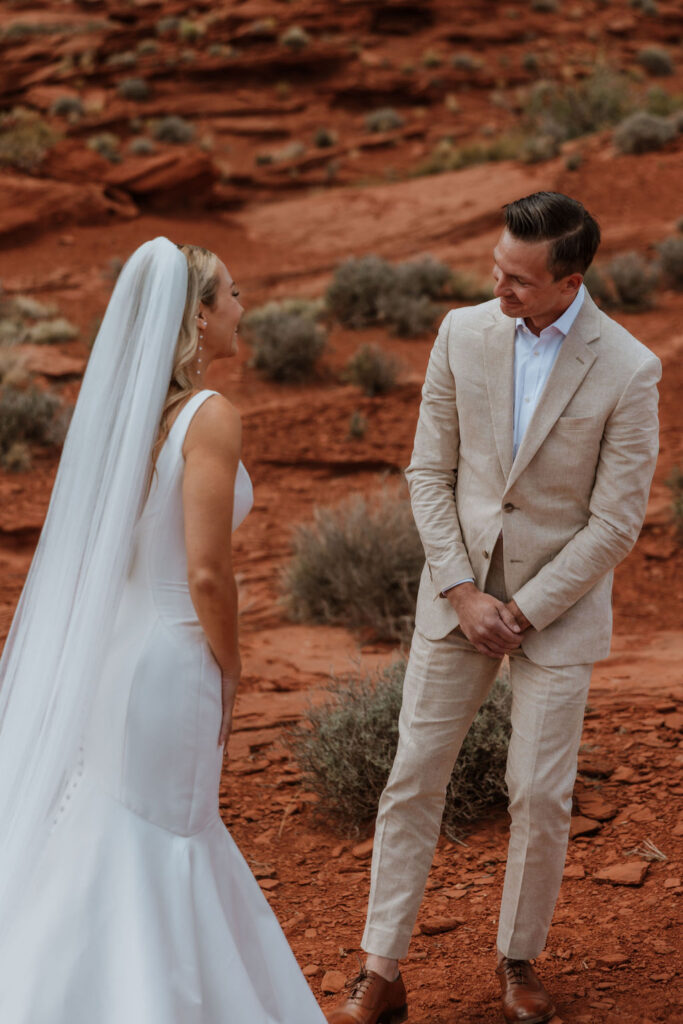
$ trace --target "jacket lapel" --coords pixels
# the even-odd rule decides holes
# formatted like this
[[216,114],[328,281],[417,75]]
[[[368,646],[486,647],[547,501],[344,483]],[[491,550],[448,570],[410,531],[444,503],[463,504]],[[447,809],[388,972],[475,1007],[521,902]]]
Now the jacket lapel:
[[513,440],[515,321],[499,313],[486,331],[484,347],[484,357],[487,389],[497,451],[504,477],[508,478],[512,466]]
[[584,302],[570,331],[562,343],[557,357],[511,468],[507,481],[507,489],[513,485],[530,462],[584,378],[597,355],[589,346],[600,335],[600,318],[598,309],[587,293]]

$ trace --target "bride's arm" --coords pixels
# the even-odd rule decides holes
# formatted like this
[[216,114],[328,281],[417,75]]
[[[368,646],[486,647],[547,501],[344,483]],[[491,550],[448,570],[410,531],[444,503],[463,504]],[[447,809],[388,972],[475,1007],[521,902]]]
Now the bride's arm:
[[241,449],[241,425],[238,411],[222,396],[212,396],[203,403],[192,419],[183,444],[185,463],[183,482],[183,503],[190,596],[212,651],[222,671],[223,683],[223,719],[218,743],[226,742],[230,730],[232,705],[239,680],[241,668],[238,645],[237,591],[232,562],[231,538],[235,481]]

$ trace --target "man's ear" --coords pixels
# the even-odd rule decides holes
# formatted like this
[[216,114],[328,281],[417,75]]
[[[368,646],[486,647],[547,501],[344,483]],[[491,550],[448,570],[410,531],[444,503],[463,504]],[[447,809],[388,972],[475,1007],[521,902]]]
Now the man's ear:
[[583,275],[580,273],[574,273],[566,277],[563,282],[563,290],[569,293],[576,293],[583,282]]

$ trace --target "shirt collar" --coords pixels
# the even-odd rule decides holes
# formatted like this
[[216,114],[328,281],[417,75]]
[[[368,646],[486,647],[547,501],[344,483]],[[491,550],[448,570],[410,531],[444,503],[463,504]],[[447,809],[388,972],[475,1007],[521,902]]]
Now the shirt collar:
[[[565,337],[569,332],[582,306],[585,296],[585,285],[582,283],[575,298],[569,306],[558,318],[555,322],[545,329],[553,328],[561,333]],[[519,317],[516,320],[516,327],[529,331],[523,318]]]

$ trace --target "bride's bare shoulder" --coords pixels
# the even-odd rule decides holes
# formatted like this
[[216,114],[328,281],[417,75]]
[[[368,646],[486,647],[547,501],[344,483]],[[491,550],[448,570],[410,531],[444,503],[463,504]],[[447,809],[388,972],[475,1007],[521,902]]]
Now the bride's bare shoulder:
[[218,453],[224,449],[226,455],[238,453],[241,447],[241,419],[237,408],[222,394],[212,394],[203,402],[193,416],[188,427],[183,444],[183,454],[185,458],[193,449],[209,447]]

